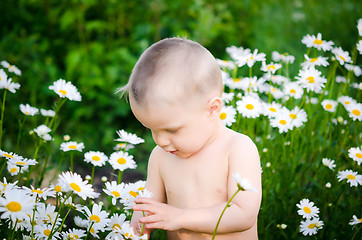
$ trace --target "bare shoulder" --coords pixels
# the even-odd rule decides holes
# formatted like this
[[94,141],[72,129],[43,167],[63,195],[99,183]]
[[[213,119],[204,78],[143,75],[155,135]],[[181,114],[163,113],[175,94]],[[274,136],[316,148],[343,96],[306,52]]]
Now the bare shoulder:
[[248,153],[252,153],[257,154],[258,152],[258,150],[255,144],[252,139],[248,136],[247,135],[236,132],[230,129],[228,129],[228,133],[227,133],[229,137],[228,138],[230,149],[230,153],[244,151]]

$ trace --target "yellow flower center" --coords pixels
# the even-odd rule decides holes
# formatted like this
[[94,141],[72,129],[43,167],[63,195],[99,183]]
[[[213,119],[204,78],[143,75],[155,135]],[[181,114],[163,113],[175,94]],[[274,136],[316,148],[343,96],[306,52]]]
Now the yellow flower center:
[[64,95],[66,95],[68,93],[64,90],[59,90],[60,93]]
[[19,212],[22,208],[21,204],[15,201],[10,201],[12,202],[9,202],[6,206],[9,211],[14,212]]
[[144,187],[140,187],[136,190],[143,191],[144,189]]
[[323,41],[319,39],[316,39],[312,42],[319,45],[323,43]]
[[16,165],[25,165],[25,162],[16,162]]
[[303,210],[304,212],[310,214],[311,213],[311,209],[308,207],[304,207]]
[[51,232],[49,229],[46,229],[43,231],[44,235],[49,236]]
[[313,63],[314,62],[318,60],[318,58],[312,58],[312,60],[311,58],[309,62]]
[[236,82],[240,82],[241,79],[239,78],[233,78],[233,81]]
[[30,113],[27,111],[24,113],[27,115]]
[[351,103],[349,101],[345,101],[345,104],[348,105]]
[[129,193],[130,195],[136,198],[139,194],[131,190]]
[[10,172],[13,173],[17,172],[18,169],[16,168],[12,168],[11,167]]
[[297,119],[297,115],[295,114],[290,114],[290,116],[289,114],[290,118],[295,119]]
[[75,183],[70,183],[70,187],[75,191],[77,192],[81,192],[81,188],[79,187],[80,186]]
[[94,161],[100,161],[100,157],[98,156],[93,156],[92,159]]
[[340,55],[339,56],[344,62],[345,60],[345,58]]
[[328,104],[324,107],[328,110],[332,109],[332,104]]
[[100,221],[100,220],[99,216],[95,215],[91,215],[93,216],[90,216],[90,220],[96,222],[94,223],[99,223]]
[[314,229],[316,226],[316,224],[314,223],[312,223],[308,225],[309,230],[310,229]]
[[284,120],[280,120],[279,123],[283,125],[286,125],[288,123]]
[[124,235],[128,238],[132,238],[134,236],[131,234],[127,233]]
[[295,95],[296,92],[293,88],[292,90],[291,88],[290,93],[294,93]]
[[68,148],[73,150],[78,148],[77,147],[76,145],[75,145],[70,145]]
[[362,154],[360,153],[356,153],[356,157],[358,158],[362,158]]
[[352,113],[357,116],[361,115],[360,114],[360,111],[356,109],[352,110]]
[[219,117],[220,117],[221,120],[225,120],[227,116],[228,115],[224,112],[222,112]]
[[121,226],[120,225],[116,223],[116,225],[115,223],[112,227],[113,230],[120,230],[121,228]]
[[278,111],[274,108],[272,107],[268,109],[272,112],[276,112]]
[[246,107],[249,111],[250,110],[254,109],[254,106],[251,104],[247,104]]
[[8,158],[13,158],[15,157],[9,154],[5,153],[3,155]]
[[362,218],[357,220],[360,222],[362,222]]
[[35,192],[38,194],[43,194],[44,192],[43,191],[38,189],[36,189],[32,190],[33,194]]
[[351,180],[355,180],[357,178],[353,175],[349,174],[348,176],[347,174],[347,179]]
[[118,163],[122,165],[127,163],[125,162],[127,162],[125,158],[120,158],[117,160],[117,164]]
[[269,70],[273,69],[274,70],[277,68],[273,65],[270,66],[269,65],[267,69]]
[[56,192],[60,192],[61,191],[61,187],[58,185],[54,187],[54,189]]
[[90,231],[91,233],[95,233],[95,231],[93,227],[91,227]]
[[120,195],[121,194],[117,191],[113,191],[111,192],[115,197],[119,197]]
[[308,82],[310,83],[314,83],[314,81],[315,81],[313,76],[311,76],[307,78]]

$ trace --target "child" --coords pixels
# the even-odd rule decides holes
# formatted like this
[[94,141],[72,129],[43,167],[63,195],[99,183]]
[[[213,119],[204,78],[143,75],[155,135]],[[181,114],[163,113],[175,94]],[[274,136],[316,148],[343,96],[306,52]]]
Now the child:
[[[151,130],[154,141],[157,145],[152,152],[149,159],[146,188],[154,194],[151,199],[143,198],[137,199],[131,223],[136,232],[145,223],[145,233],[149,234],[154,228],[167,230],[168,239],[211,239],[215,227],[219,217],[228,200],[237,191],[237,185],[232,176],[234,172],[249,180],[257,192],[244,191],[237,194],[221,220],[216,239],[257,239],[257,217],[261,200],[261,168],[257,148],[249,137],[233,131],[223,125],[219,117],[222,106],[221,96],[223,92],[221,72],[215,59],[210,52],[196,42],[179,38],[169,38],[155,43],[144,52],[134,67],[128,84],[120,90],[128,93],[131,109],[138,120],[147,128]],[[147,214],[144,218],[142,211]]]

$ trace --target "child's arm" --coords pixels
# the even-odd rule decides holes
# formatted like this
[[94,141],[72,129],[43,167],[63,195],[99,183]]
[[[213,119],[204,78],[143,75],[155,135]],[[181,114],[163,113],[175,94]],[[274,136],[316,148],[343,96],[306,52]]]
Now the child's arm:
[[[234,144],[230,152],[229,161],[228,194],[229,199],[237,190],[237,185],[232,176],[233,173],[239,173],[242,178],[247,178],[255,189],[257,189],[257,192],[242,191],[237,194],[233,200],[231,205],[225,212],[218,228],[218,233],[228,233],[245,231],[251,228],[255,225],[260,206],[261,198],[261,172],[259,156],[255,145],[248,137],[239,134],[234,140]],[[134,206],[134,210],[138,210],[146,211],[150,213],[147,217],[143,217],[139,220],[147,225],[148,228],[159,228],[171,231],[182,229],[198,232],[213,233],[215,227],[218,219],[222,211],[226,204],[226,202],[211,207],[192,209],[182,209],[161,203],[154,199],[137,199],[136,203],[143,203]]]
[[[162,202],[162,203],[166,201],[165,192],[162,180],[158,171],[158,160],[157,153],[160,149],[156,147],[152,152],[150,156],[148,166],[148,170],[146,184],[145,188],[153,194],[152,199],[153,199],[158,202]],[[140,211],[134,211],[131,221],[131,225],[134,229],[135,233],[138,232],[139,228],[142,227],[138,220],[142,217],[143,217],[143,213]],[[149,237],[151,232],[149,228],[146,228],[143,233],[143,234],[147,233]],[[146,211],[145,214],[147,215]]]

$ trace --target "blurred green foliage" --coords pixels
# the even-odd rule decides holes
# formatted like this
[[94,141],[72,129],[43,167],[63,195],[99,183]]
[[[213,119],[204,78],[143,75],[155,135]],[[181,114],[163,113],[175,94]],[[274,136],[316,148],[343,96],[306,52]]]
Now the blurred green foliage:
[[[19,112],[18,103],[28,103],[36,107],[49,109],[57,96],[47,89],[52,82],[60,78],[70,81],[78,88],[83,98],[82,103],[66,103],[60,114],[62,123],[58,130],[59,134],[69,134],[73,140],[85,141],[86,148],[105,151],[114,145],[115,130],[124,128],[150,140],[150,135],[135,119],[131,113],[127,102],[118,98],[114,93],[117,88],[125,84],[137,59],[144,50],[153,43],[165,37],[180,36],[187,37],[200,43],[210,50],[218,58],[225,58],[225,48],[231,45],[256,48],[270,56],[272,51],[287,52],[293,55],[302,55],[305,50],[300,42],[303,35],[322,33],[324,39],[331,40],[346,50],[351,50],[357,35],[356,22],[360,16],[361,2],[357,0],[343,1],[284,0],[242,1],[189,0],[179,1],[153,0],[139,0],[129,1],[107,0],[2,0],[0,4],[1,15],[0,42],[0,60],[5,60],[19,67],[22,71],[20,94],[8,98],[15,104],[8,105],[6,115],[17,116]],[[18,125],[7,116],[4,124],[8,139],[16,137]],[[153,146],[152,140],[144,145],[145,150],[135,154],[137,158],[146,161],[148,153]],[[6,146],[11,150],[11,143],[5,141]],[[146,169],[145,162],[140,169]]]

